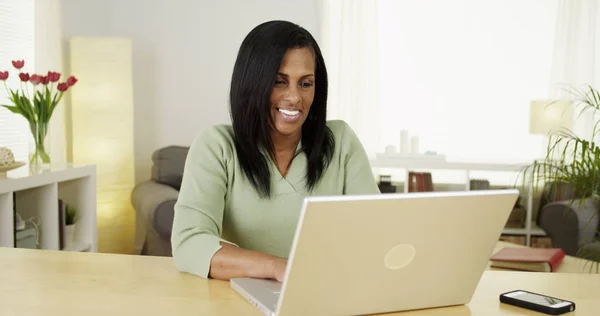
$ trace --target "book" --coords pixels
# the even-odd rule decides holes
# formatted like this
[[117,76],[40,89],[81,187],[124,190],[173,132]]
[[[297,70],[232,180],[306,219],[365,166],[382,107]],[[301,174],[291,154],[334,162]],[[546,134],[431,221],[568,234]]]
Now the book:
[[431,173],[427,172],[418,172],[410,171],[408,175],[408,192],[430,192],[434,190]]
[[65,245],[65,224],[66,226],[65,217],[66,217],[65,212],[65,204],[63,200],[59,198],[58,203],[59,227],[59,249],[64,249]]
[[488,180],[482,179],[472,179],[470,180],[470,184],[469,186],[470,190],[489,190],[490,188],[490,184]]
[[530,248],[526,247],[520,248],[512,247],[508,247],[500,250],[490,258],[492,268],[493,267],[504,268],[527,271],[542,272],[554,272],[559,266],[561,264],[565,254],[563,250],[559,248]]

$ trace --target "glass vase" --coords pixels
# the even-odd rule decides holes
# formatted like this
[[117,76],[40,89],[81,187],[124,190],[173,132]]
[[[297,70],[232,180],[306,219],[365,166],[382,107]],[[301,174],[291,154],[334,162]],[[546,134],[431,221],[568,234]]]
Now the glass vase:
[[30,128],[32,133],[33,139],[33,148],[31,148],[30,153],[29,162],[31,166],[41,166],[45,164],[50,164],[51,160],[48,150],[47,141],[48,123],[33,122],[35,123],[30,123]]

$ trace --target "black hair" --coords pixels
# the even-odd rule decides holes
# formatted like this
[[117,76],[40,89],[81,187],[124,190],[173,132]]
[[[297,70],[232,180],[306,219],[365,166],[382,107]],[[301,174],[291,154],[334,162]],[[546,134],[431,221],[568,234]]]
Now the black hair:
[[[285,21],[269,21],[256,26],[244,39],[239,50],[232,74],[230,97],[230,113],[234,132],[235,146],[240,165],[249,181],[261,197],[270,197],[271,193],[270,173],[268,160],[273,156],[273,145],[271,137],[272,124],[270,97],[282,60],[288,49],[295,48],[310,48],[315,58],[315,95],[309,114],[302,127],[302,150],[307,158],[307,165],[305,179],[307,189],[311,192],[321,178],[332,158],[335,145],[333,134],[326,124],[327,92],[328,88],[327,73],[323,57],[316,41],[308,31],[293,23]],[[260,148],[264,149],[267,155],[261,152]]]

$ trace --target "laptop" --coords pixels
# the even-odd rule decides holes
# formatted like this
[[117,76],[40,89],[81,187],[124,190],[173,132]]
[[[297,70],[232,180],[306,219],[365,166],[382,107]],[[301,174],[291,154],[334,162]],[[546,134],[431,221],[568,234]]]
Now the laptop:
[[466,304],[470,301],[520,192],[516,189],[454,192],[428,192],[349,196],[309,197],[304,199],[283,283],[272,280],[248,278],[230,279],[230,286],[266,315],[362,315],[441,307]]

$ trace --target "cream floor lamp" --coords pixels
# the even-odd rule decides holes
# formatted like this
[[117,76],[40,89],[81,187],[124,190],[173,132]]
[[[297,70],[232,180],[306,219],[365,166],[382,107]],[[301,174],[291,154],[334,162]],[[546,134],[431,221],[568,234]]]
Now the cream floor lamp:
[[99,252],[132,253],[134,234],[134,216],[129,197],[134,184],[134,168],[132,54],[132,44],[130,39],[116,38],[74,37],[69,41],[70,71],[79,79],[77,88],[71,94],[69,146],[70,160],[76,163],[88,163],[97,165],[98,229]]
[[574,111],[572,106],[572,102],[559,100],[534,100],[530,102],[530,110],[529,133],[532,134],[543,135],[543,145],[538,160],[543,160],[546,156],[551,133],[560,131],[562,129],[567,129],[571,130],[573,126]]

